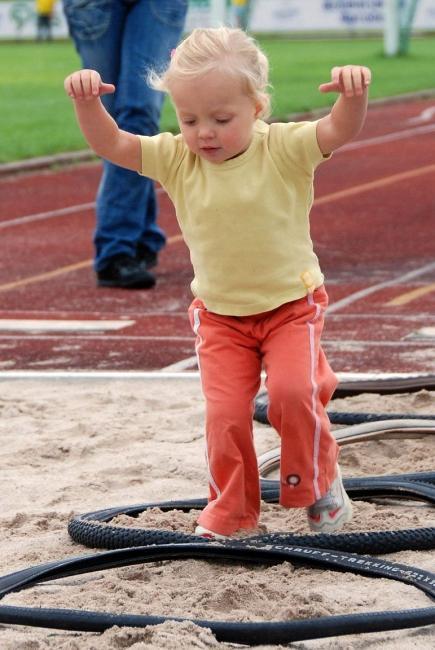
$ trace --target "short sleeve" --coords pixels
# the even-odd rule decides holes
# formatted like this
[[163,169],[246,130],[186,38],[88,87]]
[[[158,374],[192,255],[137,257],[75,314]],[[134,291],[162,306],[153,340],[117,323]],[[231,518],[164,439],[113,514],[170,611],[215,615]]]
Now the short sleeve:
[[170,133],[162,133],[155,136],[139,136],[141,147],[142,165],[140,174],[158,181],[164,185],[172,169],[177,166],[177,159],[181,154],[181,145],[180,136],[175,136]]
[[274,131],[273,136],[274,145],[278,148],[282,162],[290,167],[295,166],[304,169],[306,172],[311,174],[318,164],[330,157],[330,155],[325,156],[320,149],[317,140],[317,121],[306,121],[304,122],[294,122],[271,125],[271,132]]

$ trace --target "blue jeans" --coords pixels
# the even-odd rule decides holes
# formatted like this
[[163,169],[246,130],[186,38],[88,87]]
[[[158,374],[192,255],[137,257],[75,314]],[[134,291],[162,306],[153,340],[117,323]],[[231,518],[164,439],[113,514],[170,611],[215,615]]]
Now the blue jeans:
[[[64,10],[72,39],[85,67],[98,70],[104,81],[116,84],[116,94],[103,96],[105,107],[114,118],[121,129],[138,134],[153,135],[158,132],[160,115],[164,96],[147,85],[145,78],[148,68],[160,70],[168,63],[171,50],[176,47],[182,33],[188,4],[186,0],[63,0]],[[95,270],[100,271],[106,267],[110,258],[120,254],[135,256],[137,244],[143,244],[153,252],[157,252],[165,245],[165,235],[156,223],[157,205],[153,181],[144,178],[133,172],[103,161],[103,172],[96,200],[96,226],[94,241],[96,251]]]

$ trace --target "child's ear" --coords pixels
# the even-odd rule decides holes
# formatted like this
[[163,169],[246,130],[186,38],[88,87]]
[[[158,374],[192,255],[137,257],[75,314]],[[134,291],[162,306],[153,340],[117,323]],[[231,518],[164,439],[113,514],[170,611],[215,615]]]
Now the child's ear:
[[263,104],[262,106],[261,102],[257,101],[255,104],[255,117],[258,118],[263,109]]

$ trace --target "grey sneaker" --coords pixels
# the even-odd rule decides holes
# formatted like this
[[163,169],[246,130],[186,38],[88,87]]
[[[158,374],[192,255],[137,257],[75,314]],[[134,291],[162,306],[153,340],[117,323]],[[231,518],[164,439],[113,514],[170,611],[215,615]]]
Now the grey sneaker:
[[341,528],[344,524],[349,522],[352,518],[352,504],[343,486],[340,469],[337,464],[337,475],[328,492],[307,509],[308,522],[311,530],[318,532],[333,532]]

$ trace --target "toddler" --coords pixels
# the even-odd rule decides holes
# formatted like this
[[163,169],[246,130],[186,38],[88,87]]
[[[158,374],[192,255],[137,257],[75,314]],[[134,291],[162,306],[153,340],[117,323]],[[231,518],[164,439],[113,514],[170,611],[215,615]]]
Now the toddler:
[[254,400],[260,386],[261,370],[265,370],[269,401],[268,418],[281,437],[280,502],[285,507],[306,507],[308,522],[313,531],[335,531],[352,518],[351,503],[343,487],[337,460],[338,450],[325,409],[338,383],[319,344],[328,300],[323,277],[310,237],[309,214],[313,198],[313,170],[335,150],[357,135],[365,121],[370,70],[358,64],[332,68],[331,81],[320,85],[320,91],[340,93],[330,113],[316,121],[269,124],[268,61],[254,40],[241,30],[223,27],[214,29],[195,29],[173,53],[168,69],[160,75],[151,72],[148,82],[156,89],[168,92],[175,108],[181,134],[162,133],[154,137],[139,136],[120,130],[103,106],[100,97],[115,90],[93,70],[81,70],[66,77],[65,90],[74,101],[78,122],[89,144],[100,157],[159,181],[172,199],[182,233],[190,252],[194,275],[191,287],[194,298],[189,310],[206,404],[206,456],[209,484],[209,502],[198,518],[196,534],[217,539],[257,528],[260,509],[260,487],[252,427]]

